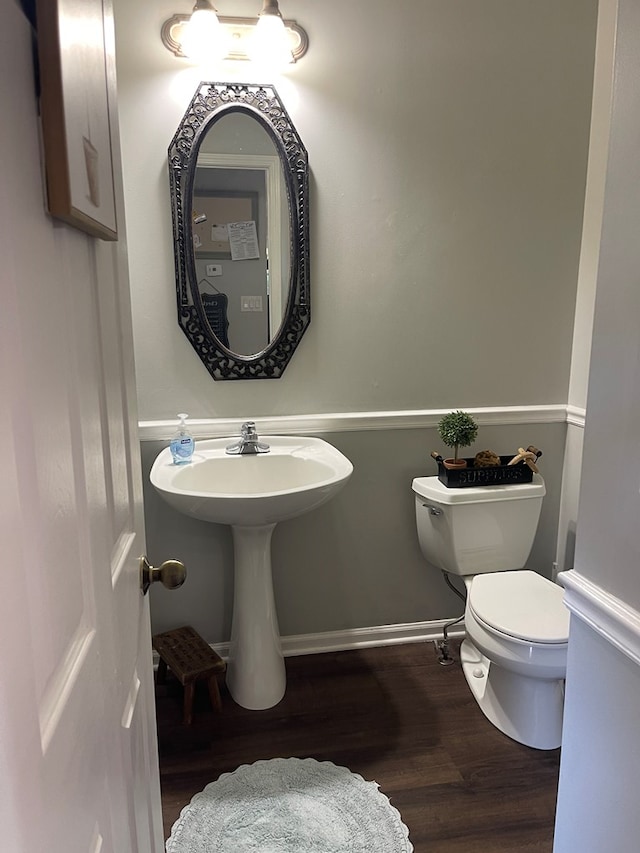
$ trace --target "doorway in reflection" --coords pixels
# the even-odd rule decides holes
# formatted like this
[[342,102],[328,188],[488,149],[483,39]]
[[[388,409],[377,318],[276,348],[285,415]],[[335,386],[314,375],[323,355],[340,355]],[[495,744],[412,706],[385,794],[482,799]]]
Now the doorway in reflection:
[[245,354],[261,352],[268,345],[270,323],[269,276],[267,250],[265,172],[257,169],[236,169],[199,166],[196,171],[193,206],[195,219],[193,229],[195,269],[198,289],[209,325],[220,341],[235,352]]

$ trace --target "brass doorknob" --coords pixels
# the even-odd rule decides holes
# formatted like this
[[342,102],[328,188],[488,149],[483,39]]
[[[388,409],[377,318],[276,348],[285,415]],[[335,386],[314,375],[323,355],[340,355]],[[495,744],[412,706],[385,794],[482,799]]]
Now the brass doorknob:
[[186,569],[183,563],[179,560],[171,559],[164,562],[157,568],[150,565],[145,555],[140,558],[140,586],[143,594],[146,594],[151,584],[155,582],[160,582],[168,589],[175,589],[181,586],[184,582],[186,578]]

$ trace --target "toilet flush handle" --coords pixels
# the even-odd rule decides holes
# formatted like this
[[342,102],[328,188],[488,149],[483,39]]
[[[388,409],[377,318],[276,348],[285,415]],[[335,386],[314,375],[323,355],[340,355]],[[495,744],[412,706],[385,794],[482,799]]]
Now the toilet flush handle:
[[427,504],[423,502],[423,506],[428,509],[431,515],[437,517],[443,515],[443,510],[432,505]]

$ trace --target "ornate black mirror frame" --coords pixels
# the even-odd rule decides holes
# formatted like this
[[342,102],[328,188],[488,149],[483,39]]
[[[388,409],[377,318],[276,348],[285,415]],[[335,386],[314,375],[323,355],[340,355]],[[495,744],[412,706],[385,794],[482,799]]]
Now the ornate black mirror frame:
[[[226,83],[201,83],[188,107],[169,148],[169,172],[175,254],[178,317],[180,326],[212,377],[217,380],[280,378],[310,322],[308,175],[308,158],[306,150],[273,86],[269,85]],[[225,346],[213,332],[204,312],[196,278],[192,229],[193,215],[193,192],[199,148],[207,132],[213,124],[230,112],[241,112],[257,120],[272,139],[281,161],[288,199],[290,246],[289,287],[282,323],[274,339],[260,352],[250,355],[238,355]]]

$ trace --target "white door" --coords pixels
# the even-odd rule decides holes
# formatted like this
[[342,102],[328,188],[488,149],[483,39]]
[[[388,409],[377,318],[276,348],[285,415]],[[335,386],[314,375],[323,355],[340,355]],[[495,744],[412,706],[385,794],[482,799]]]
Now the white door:
[[[0,3],[0,303],[0,544],[2,588],[0,595],[0,849],[13,853],[153,853],[163,850],[148,607],[139,590],[139,560],[144,544],[129,299],[124,241],[110,245],[48,218],[44,213],[29,27],[16,2]],[[122,231],[122,190],[116,161],[118,206]]]

